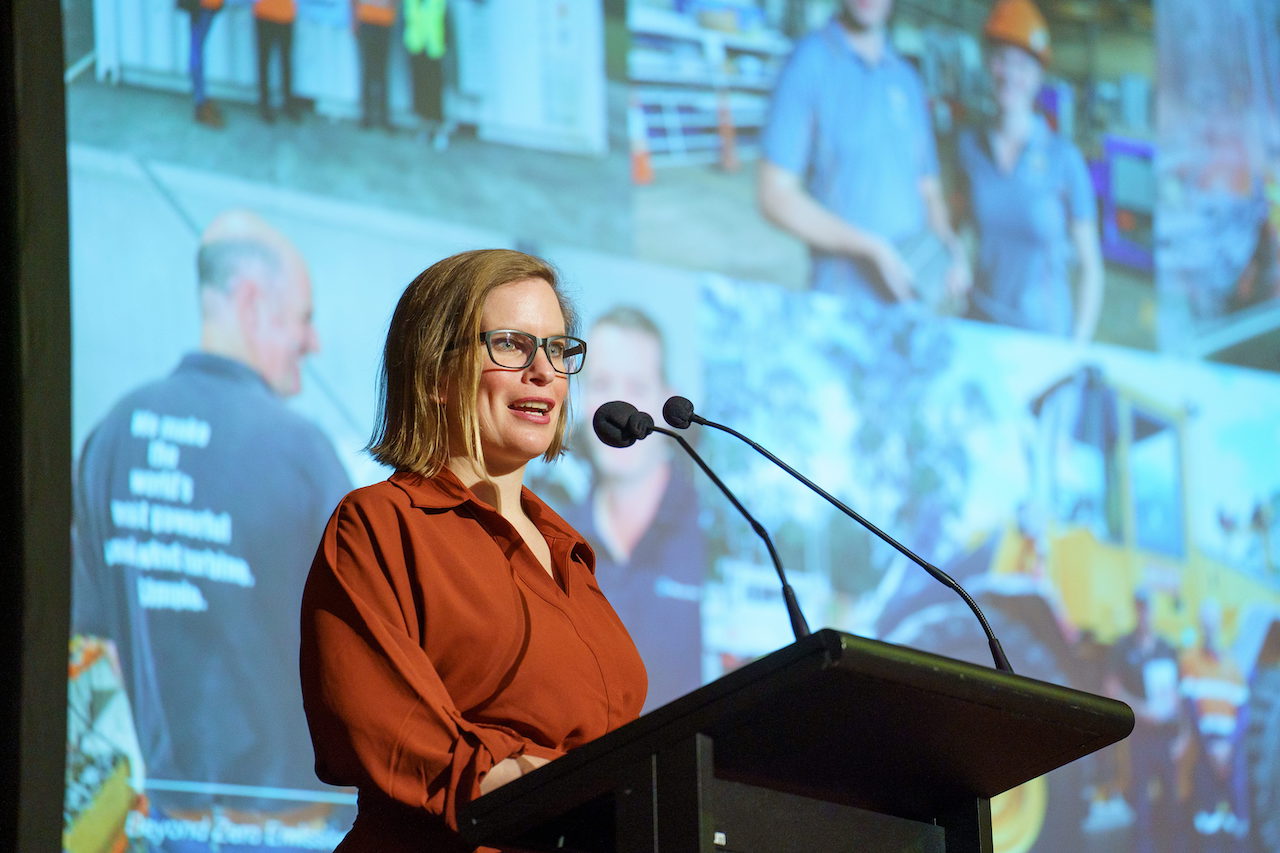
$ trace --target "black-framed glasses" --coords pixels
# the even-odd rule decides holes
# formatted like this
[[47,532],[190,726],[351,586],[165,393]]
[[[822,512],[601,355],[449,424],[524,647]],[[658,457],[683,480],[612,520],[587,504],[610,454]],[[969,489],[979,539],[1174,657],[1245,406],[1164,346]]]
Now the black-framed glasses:
[[566,335],[558,335],[541,338],[520,330],[500,329],[480,333],[480,339],[485,343],[490,359],[498,366],[511,369],[524,369],[532,365],[538,349],[542,348],[555,372],[570,375],[578,372],[583,368],[587,348],[584,340]]

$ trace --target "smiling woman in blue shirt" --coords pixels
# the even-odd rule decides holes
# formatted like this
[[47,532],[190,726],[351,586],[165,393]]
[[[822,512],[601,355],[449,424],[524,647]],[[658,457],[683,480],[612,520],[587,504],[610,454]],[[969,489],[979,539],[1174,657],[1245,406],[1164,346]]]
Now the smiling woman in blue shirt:
[[957,141],[958,159],[966,183],[969,208],[977,233],[977,255],[970,313],[974,318],[1082,340],[1093,338],[1102,304],[1103,278],[1094,193],[1082,155],[1072,143],[1051,129],[1043,116],[1034,110],[1050,55],[1047,22],[1030,0],[1001,0],[994,5],[983,30],[996,112],[983,127],[962,130]]

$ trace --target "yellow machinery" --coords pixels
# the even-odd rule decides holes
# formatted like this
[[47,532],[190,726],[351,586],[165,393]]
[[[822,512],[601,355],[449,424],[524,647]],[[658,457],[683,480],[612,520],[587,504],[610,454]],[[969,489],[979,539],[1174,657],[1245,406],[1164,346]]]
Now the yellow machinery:
[[[1109,381],[1098,367],[1086,366],[1058,381],[1030,402],[1033,429],[1026,449],[1031,488],[1007,527],[946,568],[977,597],[1019,674],[1101,692],[1101,654],[1135,626],[1134,596],[1140,590],[1149,598],[1155,630],[1177,650],[1194,644],[1202,603],[1213,599],[1222,610],[1221,645],[1249,678],[1250,698],[1241,739],[1252,808],[1252,830],[1266,850],[1280,850],[1280,699],[1280,571],[1273,548],[1276,521],[1272,504],[1260,504],[1243,534],[1253,540],[1240,562],[1232,564],[1204,553],[1191,531],[1186,431],[1191,414]],[[1084,849],[1085,790],[1105,782],[1106,770],[1086,759],[1001,797],[992,804],[996,849],[1009,853],[1038,849]],[[928,589],[902,609],[910,614],[882,626],[881,634],[892,641],[988,663],[985,644],[962,603]]]

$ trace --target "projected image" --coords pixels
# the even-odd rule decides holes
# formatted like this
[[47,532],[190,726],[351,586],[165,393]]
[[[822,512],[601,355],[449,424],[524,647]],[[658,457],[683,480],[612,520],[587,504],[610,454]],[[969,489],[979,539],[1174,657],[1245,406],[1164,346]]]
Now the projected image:
[[922,303],[938,314],[964,316],[1084,340],[1095,338],[1150,348],[1155,344],[1152,244],[1152,55],[1150,6],[1105,2],[1071,10],[1022,2],[949,6],[899,0],[870,2],[730,3],[641,1],[629,5],[632,149],[638,251],[642,256],[755,280],[888,303],[906,300]]
[[[255,849],[328,849],[350,823],[353,793],[328,789],[316,782],[296,691],[296,611],[302,578],[337,493],[387,476],[361,450],[371,430],[378,356],[389,313],[404,285],[427,263],[466,247],[500,245],[503,236],[182,168],[137,169],[130,157],[73,143],[69,154],[76,233],[74,271],[77,483],[76,665],[71,697],[75,730],[68,767],[68,850],[89,850],[105,838],[125,837],[140,849],[163,849],[182,840],[211,845],[239,838]],[[699,390],[693,322],[679,297],[697,291],[694,277],[574,247],[546,246],[587,317],[599,316],[616,288],[646,293],[661,302],[646,309],[665,332],[664,352],[683,372],[673,385]],[[672,667],[666,696],[671,698],[698,686],[698,555],[680,573],[665,568],[650,588],[626,595],[626,571],[647,560],[645,549],[668,548],[664,508],[654,535],[618,564],[620,609],[647,614],[655,594],[685,612],[683,635],[694,651]],[[620,309],[590,325],[592,341],[622,333],[644,349],[643,321]],[[629,394],[654,375],[623,364],[613,372]],[[687,470],[680,481],[662,493],[691,495]],[[697,517],[675,516],[695,538]],[[608,360],[602,357],[600,379],[609,384]]]
[[[75,0],[65,5],[73,331],[74,577],[64,849],[71,851],[332,850],[352,823],[356,794],[317,781],[296,677],[299,592],[322,528],[342,492],[388,476],[363,450],[373,427],[379,357],[391,311],[405,284],[431,263],[465,249],[511,247],[544,256],[559,268],[590,354],[572,386],[568,455],[529,466],[528,483],[591,542],[598,580],[647,661],[650,711],[794,640],[772,563],[757,535],[671,439],[657,434],[619,450],[597,441],[590,420],[599,404],[622,399],[658,418],[671,394],[756,440],[963,584],[979,599],[1019,674],[1121,698],[1138,712],[1134,736],[994,801],[997,851],[1280,850],[1280,808],[1280,471],[1271,461],[1280,432],[1273,326],[1274,50],[1279,0],[1240,0],[1205,18],[1197,3],[935,3],[912,0],[410,0],[393,3]],[[694,426],[682,432],[770,533],[812,628],[828,627],[990,665],[985,639],[959,597],[731,435]],[[837,14],[885,37],[874,75]],[[827,114],[855,91],[862,106]]]
[[1280,345],[1280,81],[1280,4],[1259,0],[1231,4],[1213,15],[1201,4],[1183,0],[1162,5],[1157,34],[1160,100],[1158,176],[1160,189],[1158,280],[1161,295],[1160,346],[1169,351],[1273,370],[1280,366],[1276,351]]
[[200,168],[468,225],[495,228],[511,240],[552,241],[628,252],[631,238],[628,207],[617,202],[627,183],[627,152],[610,139],[610,126],[622,127],[622,86],[606,77],[606,6],[614,16],[621,3],[544,0],[424,0],[350,3],[331,0],[208,0],[174,4],[143,0],[71,1],[67,15],[67,49],[76,75],[67,92],[70,138],[133,154],[141,160]]
[[[296,689],[296,611],[302,583],[323,524],[342,492],[388,474],[360,451],[372,427],[374,380],[385,324],[399,292],[425,263],[468,246],[499,244],[500,236],[176,168],[144,174],[116,155],[72,145],[70,163],[78,231],[75,256],[77,484],[75,630],[66,845],[76,851],[119,837],[142,849],[171,849],[180,842],[211,846],[238,839],[249,849],[331,849],[351,822],[353,794],[318,784]],[[656,534],[618,566],[620,608],[647,615],[655,593],[686,613],[682,635],[694,649],[685,668],[671,667],[667,699],[698,686],[698,555],[679,573],[665,567],[651,588],[627,595],[626,570],[654,563],[644,549],[669,547],[661,519]],[[653,295],[693,292],[690,277],[579,249],[546,247],[587,311],[608,297],[608,287],[645,288]],[[691,322],[673,299],[651,311],[671,333],[665,349],[674,363],[693,366]],[[636,331],[626,311],[592,324],[592,338]],[[675,517],[696,538],[697,515]],[[166,235],[165,252],[147,250],[155,234]],[[687,471],[680,487],[662,491],[692,496]]]
[[[371,429],[378,353],[391,307],[405,284],[428,263],[462,249],[550,241],[624,249],[628,241],[624,156],[608,154],[603,14],[599,4],[465,2],[404,4],[194,4],[186,12],[126,2],[72,5],[66,15],[68,52],[85,52],[69,69],[68,110],[74,320],[75,570],[64,847],[69,850],[328,850],[351,824],[355,795],[318,783],[297,687],[297,613],[301,587],[322,526],[346,489],[387,476],[362,450]],[[567,278],[618,280],[617,269],[596,271],[585,258],[565,266]]]
[[[930,321],[918,312],[888,312],[869,325],[862,311],[840,300],[713,278],[704,291],[701,340],[770,338],[770,357],[742,363],[714,345],[706,350],[705,416],[738,428],[804,472],[821,472],[818,483],[965,585],[979,601],[1018,673],[1121,698],[1138,708],[1139,730],[1125,748],[1079,761],[995,802],[997,850],[1169,849],[1175,836],[1195,839],[1195,850],[1245,840],[1275,788],[1275,769],[1266,745],[1277,722],[1273,681],[1280,662],[1280,573],[1272,543],[1279,475],[1250,463],[1266,454],[1279,415],[1273,379],[1236,369],[1185,366],[1180,390],[1169,388],[1164,360],[1099,346],[1084,357],[1067,343],[983,324]],[[701,435],[704,454],[773,534],[809,620],[986,665],[991,655],[977,623],[960,599],[748,448],[718,433]],[[709,494],[711,566],[705,597],[707,654],[727,669],[786,643],[790,634],[778,585],[762,546],[732,510]]]
[[[78,466],[75,487],[74,656],[85,666],[73,668],[66,849],[87,851],[120,837],[143,849],[174,850],[179,843],[244,844],[250,849],[331,849],[350,822],[351,794],[323,788],[315,779],[297,683],[297,602],[318,534],[337,500],[369,466],[344,465],[334,442],[349,443],[351,428],[332,405],[316,418],[300,402],[323,398],[323,383],[342,374],[316,367],[312,360],[341,340],[333,328],[360,329],[360,317],[342,314],[326,252],[314,242],[315,216],[222,207],[225,198],[265,202],[264,193],[209,176],[170,175],[162,188],[102,157],[73,152],[71,173],[80,228],[75,269],[76,347]],[[130,234],[166,235],[171,252],[128,251]],[[352,233],[337,220],[329,224],[331,251]],[[387,305],[365,294],[376,327]],[[201,233],[183,234],[187,223],[206,222]],[[345,251],[376,246],[368,239],[347,244]],[[92,261],[114,255],[111,267]]]
[[[202,236],[195,261],[199,271],[200,337],[171,373],[129,393],[102,418],[82,447],[75,484],[75,570],[73,623],[78,634],[96,639],[115,664],[132,711],[139,754],[127,754],[133,789],[154,791],[150,809],[130,812],[126,835],[172,841],[203,825],[216,839],[225,829],[207,808],[209,791],[225,783],[245,781],[241,807],[250,813],[265,807],[283,838],[312,839],[322,844],[338,840],[317,808],[274,809],[281,797],[306,800],[302,789],[316,789],[296,680],[297,620],[280,617],[281,603],[297,599],[316,537],[336,502],[352,485],[327,436],[282,401],[302,390],[302,361],[321,345],[312,318],[311,288],[305,261],[294,244],[265,220],[247,211],[231,211],[214,219]],[[108,741],[81,740],[88,753]],[[198,743],[216,744],[216,749],[192,749]],[[222,834],[228,841],[244,831]]]

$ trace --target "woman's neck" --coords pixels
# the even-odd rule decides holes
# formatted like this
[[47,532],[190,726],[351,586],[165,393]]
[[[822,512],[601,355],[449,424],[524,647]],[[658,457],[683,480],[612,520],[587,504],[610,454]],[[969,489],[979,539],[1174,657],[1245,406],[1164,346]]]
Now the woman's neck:
[[1023,142],[1030,136],[1033,125],[1035,114],[1033,109],[1014,109],[1001,111],[997,117],[996,126],[996,132],[1000,137],[1013,142]]
[[1002,112],[998,117],[992,132],[991,145],[994,159],[1001,171],[1008,173],[1014,170],[1024,151],[1032,131],[1034,114],[1028,110],[1027,111]]
[[521,465],[513,470],[496,472],[485,467],[480,461],[464,457],[453,457],[446,465],[477,498],[494,507],[497,511],[520,535],[536,561],[555,582],[562,583],[557,577],[549,544],[534,522],[528,515],[521,500],[525,465]]
[[522,514],[523,510],[520,503],[525,465],[509,471],[496,472],[487,470],[481,462],[464,456],[450,457],[446,465],[453,474],[480,499],[492,505],[501,514],[505,516],[511,513]]

